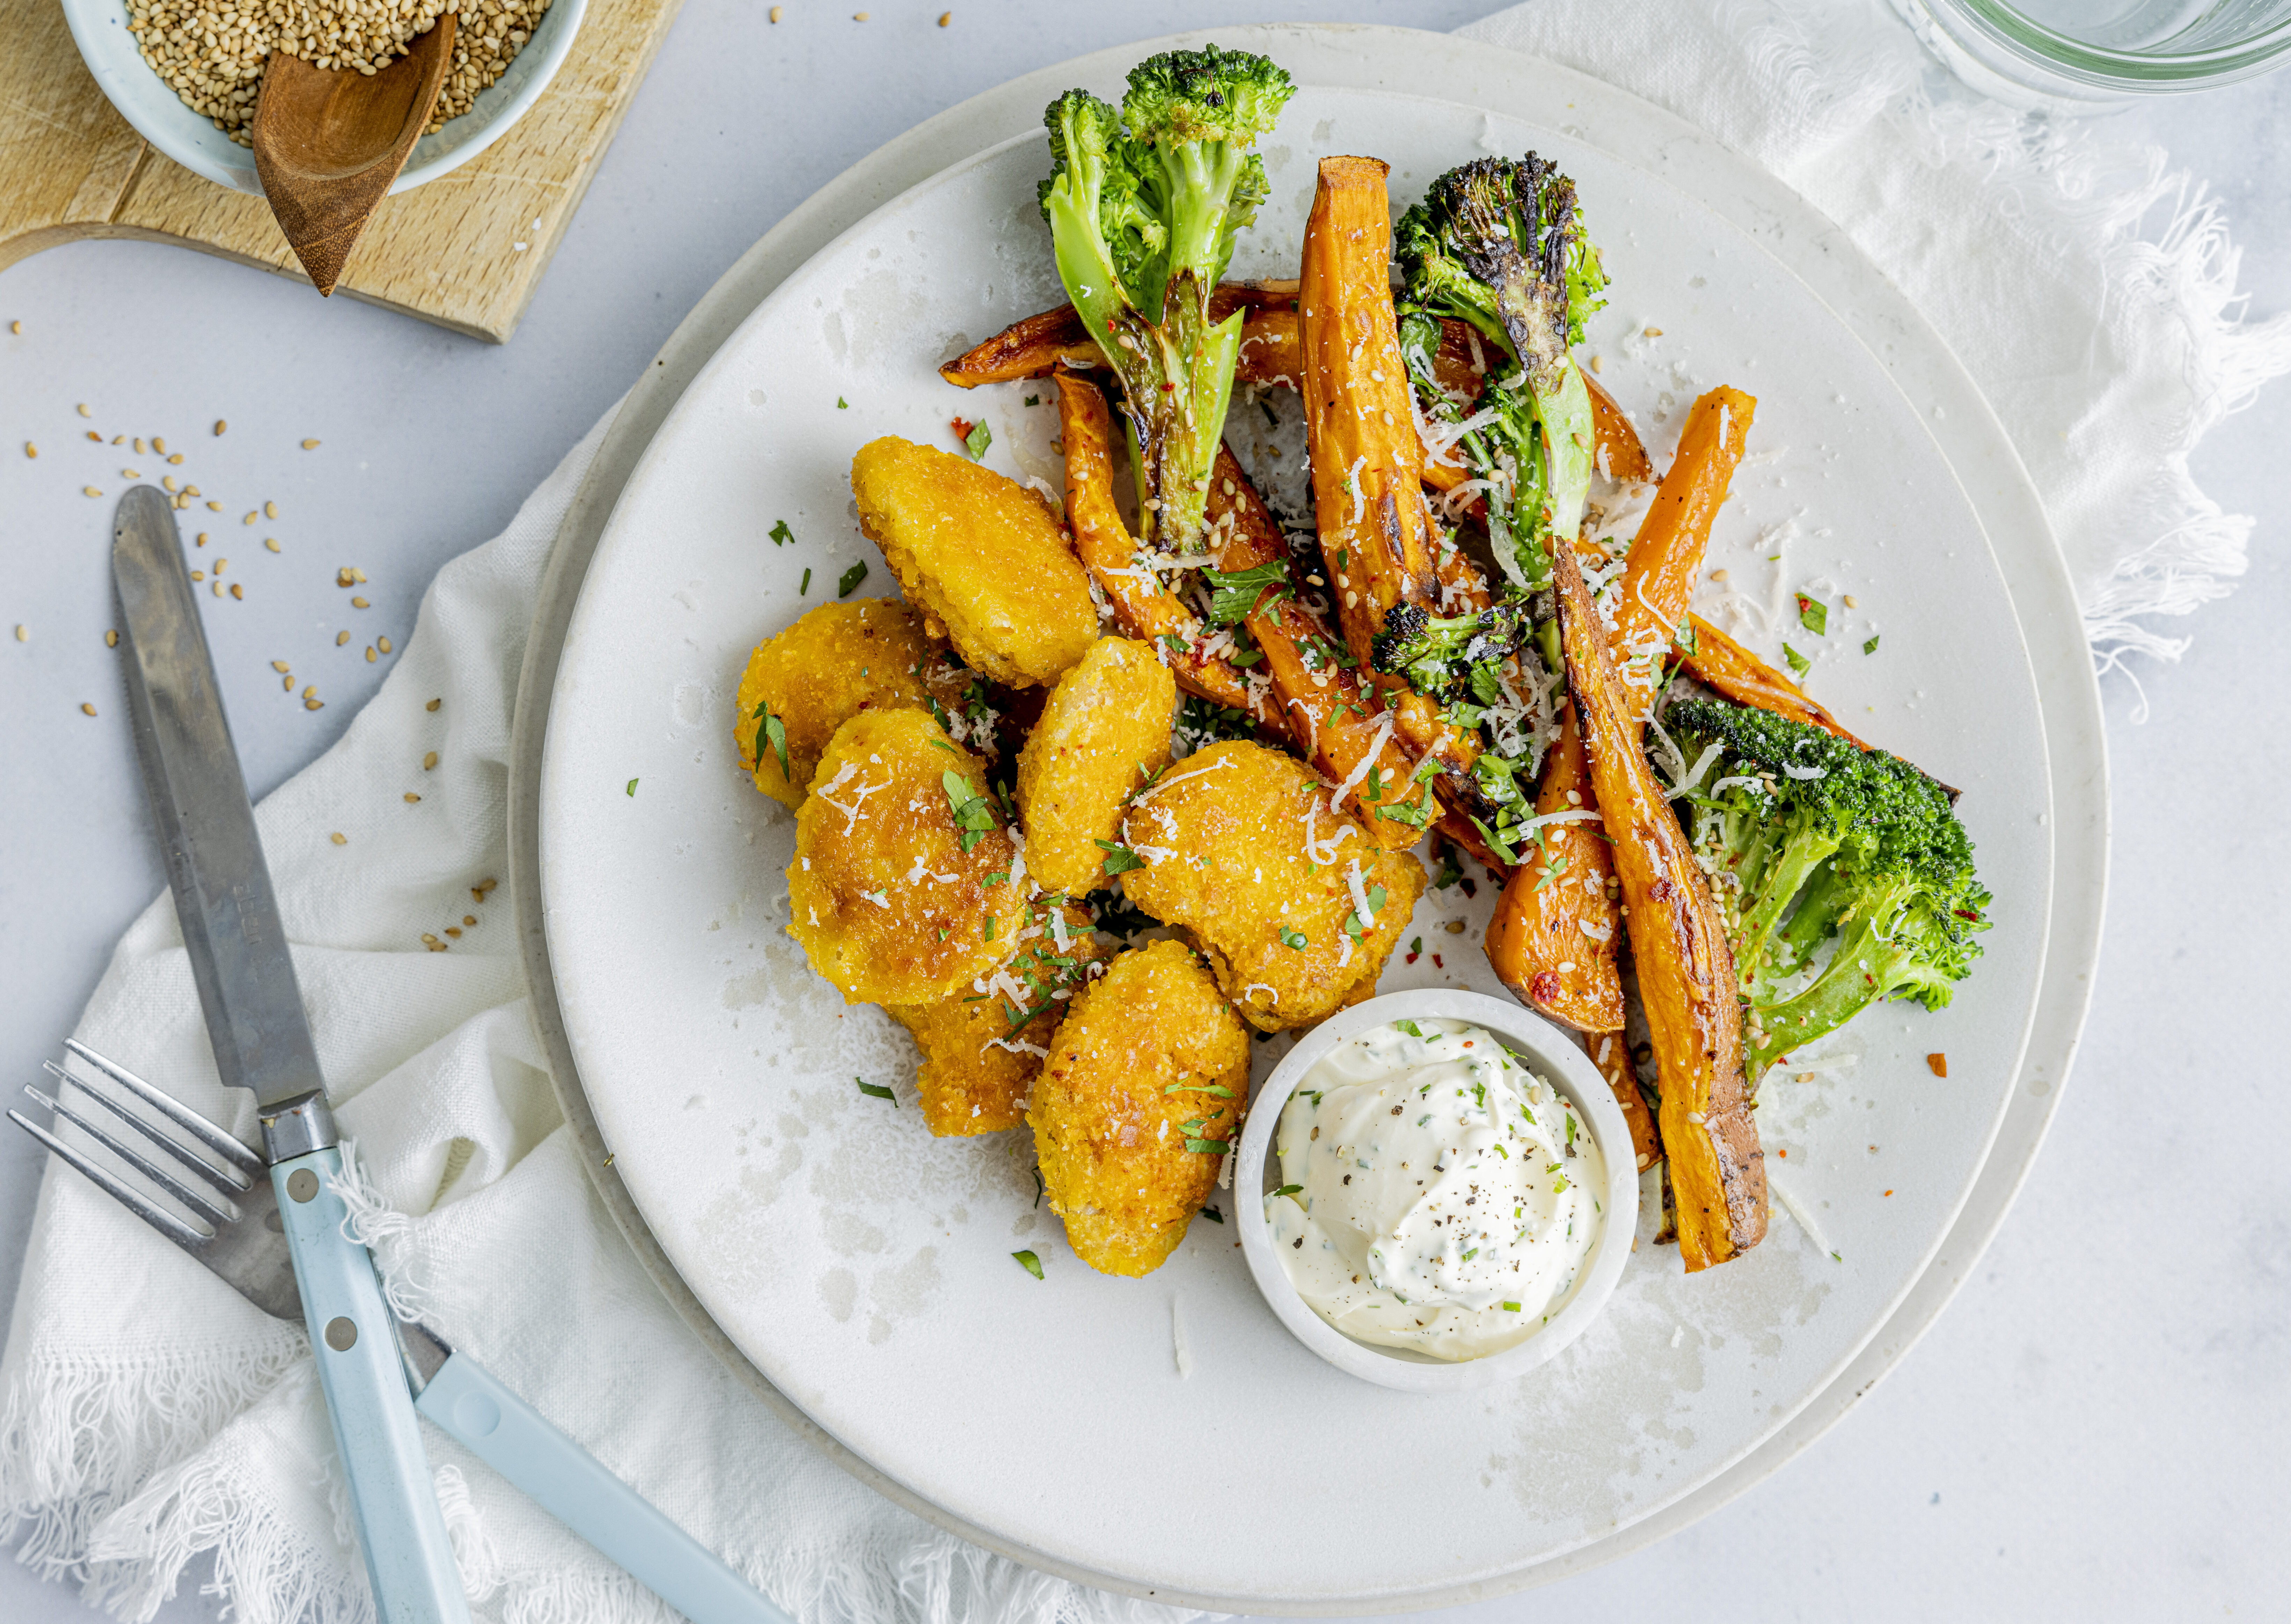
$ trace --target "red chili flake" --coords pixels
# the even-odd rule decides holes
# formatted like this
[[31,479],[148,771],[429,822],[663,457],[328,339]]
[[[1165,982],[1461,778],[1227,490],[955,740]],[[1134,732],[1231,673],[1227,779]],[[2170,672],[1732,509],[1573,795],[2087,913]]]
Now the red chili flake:
[[1417,953],[1411,952],[1405,954],[1404,959],[1404,964],[1411,965],[1416,962],[1420,954]]
[[1883,1192],[1884,1197],[1890,1197],[1894,1192],[1891,1189],[1887,1189]]
[[1928,1055],[1926,1058],[1929,1068],[1936,1077],[1946,1078],[1948,1074],[1948,1062],[1944,1053],[1936,1052]]
[[1536,974],[1531,980],[1529,991],[1531,1001],[1539,1003],[1547,1003],[1556,999],[1562,989],[1560,978],[1555,972],[1546,971]]
[[1441,955],[1434,953],[1432,959],[1435,968],[1444,969],[1443,961]]
[[951,427],[958,442],[966,441],[975,426],[969,422],[960,417],[956,417],[951,420]]

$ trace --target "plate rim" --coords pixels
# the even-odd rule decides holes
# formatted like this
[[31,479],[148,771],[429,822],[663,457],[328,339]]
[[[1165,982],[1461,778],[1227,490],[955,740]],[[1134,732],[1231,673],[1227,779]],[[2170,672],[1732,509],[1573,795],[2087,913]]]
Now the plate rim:
[[[933,117],[844,172],[762,236],[692,309],[623,400],[561,525],[545,571],[523,658],[510,749],[510,849],[534,1025],[551,1063],[551,1083],[601,1199],[655,1283],[711,1351],[794,1430],[859,1480],[933,1524],[1033,1568],[1113,1592],[1206,1608],[1361,1613],[1451,1604],[1545,1584],[1653,1543],[1733,1499],[1811,1444],[1903,1357],[1962,1284],[2016,1196],[2055,1111],[2089,1006],[2108,878],[2107,754],[2099,691],[2066,565],[2035,489],[2000,423],[1945,342],[1837,226],[1776,178],[1692,125],[1617,86],[1550,61],[1450,35],[1379,25],[1288,24],[1190,31],[1089,53],[1018,77]],[[1311,55],[1314,84],[1417,93],[1484,106],[1490,79],[1547,96],[1554,88],[1630,112],[1620,126],[1578,137],[1673,184],[1698,171],[1769,220],[1788,220],[1799,247],[1794,258],[1774,257],[1868,346],[1899,390],[1909,372],[1948,409],[1928,430],[1987,529],[2034,671],[2054,788],[2053,894],[2044,970],[2016,1080],[1974,1182],[1928,1264],[1839,1372],[1775,1433],[1666,1508],[1598,1539],[1496,1576],[1442,1587],[1286,1607],[1264,1598],[1201,1596],[1146,1586],[1032,1549],[941,1508],[842,1444],[777,1390],[723,1333],[676,1270],[609,1162],[559,1009],[540,881],[541,767],[564,639],[592,559],[627,484],[663,424],[727,339],[789,275],[879,208],[950,167],[967,164],[1030,125],[1041,100],[1079,80],[1115,79],[1141,52],[1199,44],[1209,39]],[[1846,312],[1857,306],[1915,342],[1880,352]],[[1769,236],[1714,201],[1721,217],[1761,240]],[[2009,557],[1994,544],[1998,533],[2027,536]]]

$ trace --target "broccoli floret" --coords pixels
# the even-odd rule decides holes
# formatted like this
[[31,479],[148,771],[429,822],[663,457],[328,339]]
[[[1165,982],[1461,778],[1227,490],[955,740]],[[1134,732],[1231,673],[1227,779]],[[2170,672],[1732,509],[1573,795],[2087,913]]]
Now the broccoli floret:
[[1406,677],[1418,693],[1441,704],[1472,695],[1472,668],[1485,665],[1498,665],[1515,653],[1533,632],[1534,623],[1523,599],[1500,602],[1475,614],[1438,618],[1419,605],[1403,602],[1387,610],[1383,629],[1371,642],[1371,664],[1378,671]]
[[[1972,846],[1941,785],[1909,764],[1879,751],[1865,751],[1811,725],[1722,701],[1686,700],[1671,704],[1663,720],[1690,760],[1698,843],[1727,921],[1749,1021],[1746,1055],[1753,1078],[1790,1051],[1839,1028],[1875,1001],[1895,996],[1941,1009],[1982,951],[1973,936],[1988,928],[1989,893],[1976,877]],[[1834,936],[1837,943],[1829,962],[1814,971],[1815,950]]]
[[1429,358],[1441,316],[1464,319],[1494,342],[1521,370],[1492,376],[1471,414],[1482,426],[1464,438],[1475,472],[1496,484],[1487,504],[1495,556],[1513,582],[1538,591],[1549,582],[1547,535],[1571,536],[1580,527],[1592,470],[1594,425],[1588,389],[1569,352],[1606,282],[1597,253],[1583,229],[1572,182],[1531,153],[1523,160],[1481,159],[1443,174],[1395,229],[1395,253],[1404,280],[1403,318],[1419,321],[1403,346],[1423,403],[1453,422],[1456,410],[1430,377]]
[[1152,501],[1142,509],[1151,541],[1181,558],[1203,551],[1207,494],[1229,400],[1243,318],[1238,310],[1217,325],[1209,321],[1210,297],[1268,189],[1261,159],[1248,149],[1272,127],[1293,87],[1286,73],[1265,58],[1210,47],[1165,53],[1133,69],[1121,112],[1082,91],[1068,92],[1046,110],[1055,169],[1039,192],[1063,284],[1122,383],[1124,411]]

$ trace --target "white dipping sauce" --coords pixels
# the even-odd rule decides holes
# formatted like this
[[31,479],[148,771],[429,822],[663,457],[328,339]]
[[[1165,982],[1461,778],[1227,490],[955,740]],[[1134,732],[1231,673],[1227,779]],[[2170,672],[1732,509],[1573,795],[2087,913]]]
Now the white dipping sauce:
[[1606,1170],[1595,1142],[1572,1105],[1483,1028],[1453,1019],[1380,1025],[1336,1048],[1300,1083],[1283,1109],[1274,1139],[1285,1194],[1264,1198],[1275,1247],[1298,1294],[1325,1322],[1356,1339],[1459,1362],[1496,1354],[1529,1338],[1563,1305],[1581,1275],[1602,1228]]

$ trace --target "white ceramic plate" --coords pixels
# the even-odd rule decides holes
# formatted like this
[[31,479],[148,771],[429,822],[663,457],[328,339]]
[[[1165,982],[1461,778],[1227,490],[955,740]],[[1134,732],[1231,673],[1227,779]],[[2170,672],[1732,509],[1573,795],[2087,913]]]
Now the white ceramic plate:
[[[865,220],[776,288],[695,377],[631,477],[590,567],[559,660],[539,788],[540,885],[565,1036],[619,1175],[681,1280],[756,1369],[904,1499],[1032,1561],[1124,1588],[1250,1607],[1400,1605],[1517,1585],[1711,1490],[1733,1461],[1803,1443],[1776,1435],[1842,1371],[1918,1279],[1973,1182],[2014,1076],[2042,971],[2052,850],[2043,721],[2007,591],[1957,476],[1892,378],[1929,373],[1967,414],[1961,376],[1914,324],[1888,323],[1885,364],[1758,243],[1660,180],[1555,129],[1601,87],[1550,69],[1555,106],[1515,105],[1541,122],[1358,87],[1300,92],[1272,150],[1275,194],[1242,269],[1291,265],[1314,152],[1368,149],[1395,159],[1396,197],[1487,143],[1559,155],[1582,185],[1619,285],[1591,344],[1661,451],[1692,388],[1731,380],[1762,397],[1756,445],[1783,453],[1740,479],[1713,563],[1754,573],[1779,549],[1787,587],[1827,575],[1883,629],[1881,654],[1859,655],[1866,628],[1835,623],[1813,688],[1884,742],[1957,782],[2000,904],[1987,964],[1949,1012],[1873,1017],[1858,1071],[1829,1084],[1774,1086],[1767,1133],[1818,1245],[1779,1210],[1769,1243],[1746,1262],[1689,1282],[1670,1254],[1644,1247],[1597,1331],[1515,1388],[1434,1403],[1363,1392],[1291,1345],[1249,1287],[1228,1236],[1204,1222],[1166,1269],[1142,1284],[1089,1276],[1035,1212],[1023,1145],[932,1142],[850,1079],[904,1081],[908,1050],[872,1010],[845,1010],[783,935],[787,821],[742,783],[730,759],[728,695],[742,655],[854,561],[884,569],[848,521],[848,453],[875,432],[935,439],[956,411],[995,426],[997,466],[1023,474],[1040,454],[1019,387],[987,400],[947,390],[931,369],[946,354],[1054,296],[1031,193],[1045,161],[1034,137],[989,149]],[[1486,894],[1471,908],[1425,907],[1427,957],[1385,982],[1492,985],[1475,945]],[[1365,1477],[1349,1437],[1375,1426],[1404,1426],[1414,1447]],[[2019,577],[2058,599],[2056,561],[2042,533],[2013,535]],[[1834,265],[1837,245],[1805,242],[1747,209],[1788,254]],[[2008,452],[1970,475],[2028,508]],[[1959,443],[1957,470],[1999,455],[1992,423]],[[1007,1258],[1020,1244],[1042,1253],[1050,1278],[1036,1283]],[[1607,116],[1660,125],[1660,116],[1606,91]],[[1180,1315],[1196,1368],[1181,1381],[1171,1352]],[[2042,1108],[2016,1142],[2016,1173],[2042,1129]],[[800,539],[776,551],[765,533],[782,517]],[[1945,1084],[1924,1066],[1933,1050],[1951,1056]],[[1435,929],[1453,911],[1469,919],[1460,939]]]
[[[68,25],[92,77],[113,105],[138,133],[174,162],[220,185],[259,197],[263,194],[251,149],[238,145],[207,118],[190,109],[141,57],[129,23],[127,0],[62,0]],[[570,51],[588,0],[553,0],[549,10],[502,76],[475,98],[470,111],[419,139],[389,191],[394,196],[456,169],[494,144],[539,99]]]

